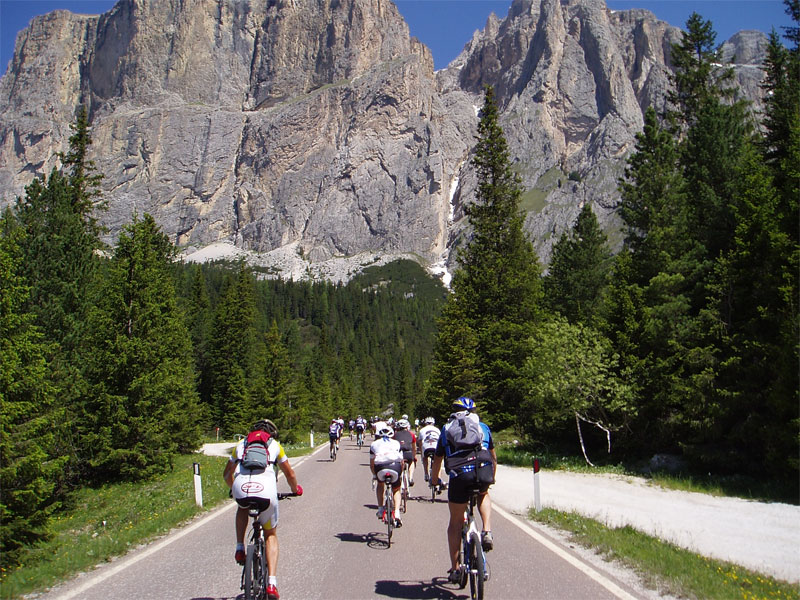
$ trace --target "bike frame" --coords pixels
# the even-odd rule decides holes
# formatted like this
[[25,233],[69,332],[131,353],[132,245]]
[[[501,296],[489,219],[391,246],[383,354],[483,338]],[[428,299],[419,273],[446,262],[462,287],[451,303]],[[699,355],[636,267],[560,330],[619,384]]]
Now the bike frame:
[[[268,569],[266,561],[266,543],[261,524],[258,518],[260,512],[257,508],[250,506],[248,514],[252,521],[250,538],[246,547],[246,559],[241,578],[241,588],[244,592],[244,600],[266,600],[266,590],[268,583]],[[278,493],[278,500],[297,495],[292,493]]]
[[474,509],[478,501],[479,492],[473,491],[470,496],[469,502],[464,514],[464,523],[462,529],[462,548],[459,563],[464,566],[460,587],[463,589],[469,580],[470,588],[470,596],[472,600],[482,600],[484,596],[484,585],[488,577],[488,564],[482,547],[480,534],[474,518]]

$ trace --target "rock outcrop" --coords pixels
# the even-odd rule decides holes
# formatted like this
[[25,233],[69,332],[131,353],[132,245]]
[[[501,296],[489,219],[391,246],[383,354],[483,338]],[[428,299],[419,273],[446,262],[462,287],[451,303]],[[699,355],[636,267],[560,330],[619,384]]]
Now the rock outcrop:
[[[469,165],[484,84],[495,86],[512,155],[525,187],[526,226],[542,257],[586,202],[591,202],[614,241],[616,185],[647,105],[662,108],[669,81],[669,49],[681,33],[644,10],[609,11],[602,0],[515,0],[505,20],[492,16],[449,67],[435,73],[429,49],[416,40],[390,0],[120,0],[111,12],[91,18],[60,10],[38,18],[18,37],[14,59],[0,84],[0,203],[11,202],[35,176],[50,172],[67,141],[77,105],[89,106],[93,141],[90,154],[103,176],[103,194],[111,209],[103,216],[112,240],[135,211],[151,213],[176,244],[191,250],[222,242],[257,253],[290,253],[309,267],[341,257],[411,255],[428,264],[447,259],[464,225],[463,206],[474,197],[475,180]],[[727,43],[726,50],[742,67],[745,96],[757,98],[764,37],[744,32]]]

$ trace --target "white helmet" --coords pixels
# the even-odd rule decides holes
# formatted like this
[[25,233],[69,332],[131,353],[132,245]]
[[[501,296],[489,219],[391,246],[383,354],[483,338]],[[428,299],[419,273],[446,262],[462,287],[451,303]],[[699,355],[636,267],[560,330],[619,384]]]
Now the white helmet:
[[410,427],[410,423],[407,419],[403,418],[404,419],[400,419],[396,424],[396,427],[400,429],[407,429]]
[[432,417],[427,417],[425,420],[425,424],[428,425],[434,425],[435,423],[435,419]]
[[394,437],[394,430],[388,425],[384,424],[383,426],[379,428],[377,432],[376,432],[378,436],[386,437],[390,437],[390,438]]

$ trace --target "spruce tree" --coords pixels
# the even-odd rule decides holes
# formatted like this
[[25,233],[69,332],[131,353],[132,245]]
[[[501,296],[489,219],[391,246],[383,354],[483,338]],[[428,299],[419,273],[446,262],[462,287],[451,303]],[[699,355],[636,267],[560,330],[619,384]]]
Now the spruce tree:
[[171,269],[176,250],[148,214],[123,229],[99,291],[97,304],[89,313],[89,343],[85,354],[86,370],[91,389],[84,403],[82,439],[95,479],[101,481],[120,479],[131,480],[146,478],[170,468],[175,453],[195,450],[199,444],[200,434],[199,423],[203,421],[196,391],[190,337],[178,308]]
[[255,403],[252,383],[254,374],[254,357],[256,353],[257,335],[253,277],[246,265],[241,263],[235,275],[228,277],[225,289],[215,311],[209,356],[210,385],[213,420],[228,435],[245,432],[249,426],[259,418],[263,418]]
[[[455,308],[446,308],[440,321],[436,360],[448,362],[444,365],[434,363],[431,384],[437,406],[446,406],[461,394],[471,394],[476,398],[486,420],[499,428],[512,424],[523,393],[519,371],[525,358],[527,334],[538,314],[541,300],[540,266],[530,241],[526,239],[522,226],[524,219],[519,207],[522,190],[519,178],[512,170],[506,141],[498,121],[498,108],[492,87],[487,87],[478,130],[478,138],[472,161],[478,180],[477,199],[465,209],[473,235],[458,257],[459,268],[452,279],[452,294],[447,300]],[[479,371],[472,388],[453,389],[453,385],[440,377],[464,369],[470,373],[474,367]],[[467,345],[461,348],[451,346],[459,344],[462,337]],[[468,353],[463,364],[459,362],[462,353]],[[450,348],[442,348],[443,343],[450,344]]]
[[603,291],[607,283],[607,277],[611,262],[611,253],[607,246],[607,236],[601,229],[590,205],[586,204],[582,208],[571,231],[564,233],[554,247],[548,273],[543,280],[545,303],[550,309],[565,316],[571,324],[583,323],[596,326],[600,317]]
[[59,492],[66,458],[58,454],[58,438],[56,425],[61,418],[56,402],[56,394],[47,372],[47,343],[34,324],[34,315],[26,310],[26,304],[29,288],[21,274],[23,257],[20,243],[23,233],[10,211],[6,210],[0,218],[0,491],[0,566],[5,570],[18,565],[25,548],[46,537],[50,516],[61,500]]

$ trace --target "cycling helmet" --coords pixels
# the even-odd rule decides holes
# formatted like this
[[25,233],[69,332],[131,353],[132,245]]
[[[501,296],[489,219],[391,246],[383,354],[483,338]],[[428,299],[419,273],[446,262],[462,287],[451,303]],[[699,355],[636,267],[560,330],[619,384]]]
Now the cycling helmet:
[[453,406],[457,411],[466,410],[470,412],[475,410],[475,405],[474,401],[470,397],[462,396],[453,402]]
[[394,436],[394,431],[390,426],[386,425],[384,425],[384,426],[378,429],[377,434],[378,436],[385,437],[390,437],[390,438]]
[[425,422],[426,425],[434,425],[435,423],[435,419],[432,417],[427,417],[424,422]]
[[407,414],[403,414],[401,418],[405,420],[407,420],[409,418]]
[[267,419],[262,419],[255,423],[252,428],[253,431],[258,430],[264,431],[268,433],[272,437],[277,437],[278,431],[276,426],[271,420]]
[[401,420],[397,421],[396,426],[399,429],[407,429],[411,426],[410,425],[409,421],[406,419],[399,419]]

